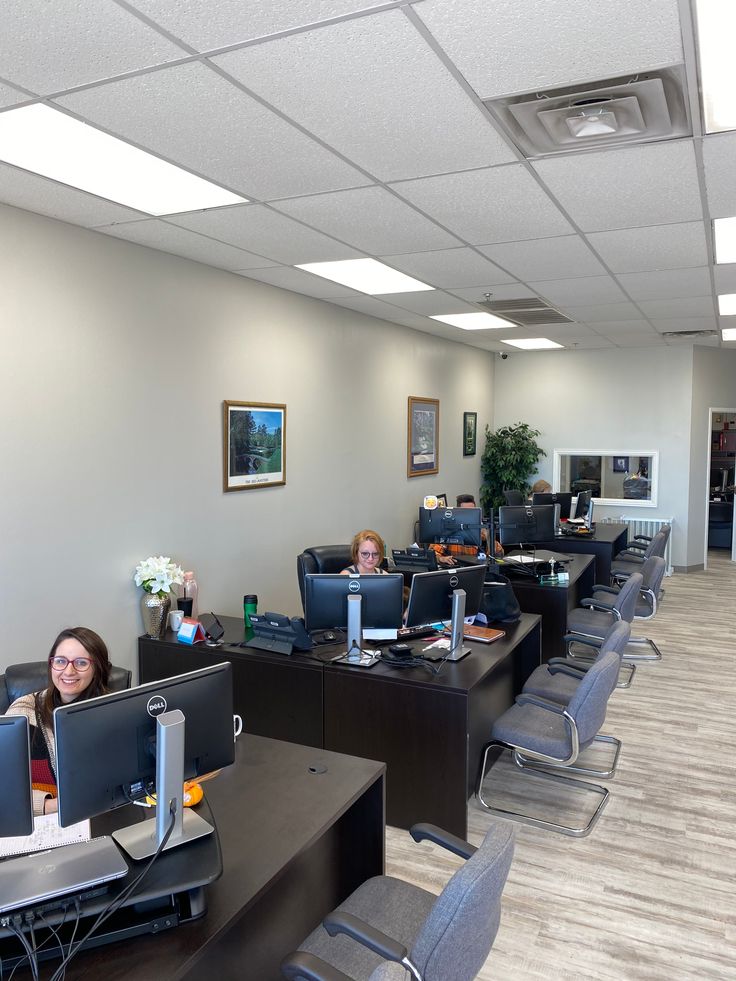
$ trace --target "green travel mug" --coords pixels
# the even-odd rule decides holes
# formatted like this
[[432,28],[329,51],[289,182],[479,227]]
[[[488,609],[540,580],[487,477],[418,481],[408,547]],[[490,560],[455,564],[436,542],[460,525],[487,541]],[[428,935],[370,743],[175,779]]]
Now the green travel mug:
[[249,640],[253,635],[253,630],[249,615],[257,613],[258,596],[254,594],[245,594],[243,601],[244,620],[246,640]]

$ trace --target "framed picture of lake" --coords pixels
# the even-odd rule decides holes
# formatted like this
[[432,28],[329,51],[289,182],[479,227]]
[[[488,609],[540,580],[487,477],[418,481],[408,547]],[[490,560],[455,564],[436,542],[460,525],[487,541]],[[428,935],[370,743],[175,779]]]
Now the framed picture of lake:
[[472,456],[476,455],[477,443],[477,412],[463,412],[463,456]]
[[411,478],[425,474],[436,474],[439,470],[439,400],[409,396],[408,401],[407,446],[407,476]]
[[286,483],[286,455],[285,451],[286,405],[254,402],[223,401],[223,492],[283,485]]

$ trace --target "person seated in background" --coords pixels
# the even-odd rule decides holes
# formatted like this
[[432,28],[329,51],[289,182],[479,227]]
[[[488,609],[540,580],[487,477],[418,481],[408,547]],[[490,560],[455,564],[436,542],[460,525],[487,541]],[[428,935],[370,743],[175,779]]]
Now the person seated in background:
[[552,487],[549,482],[543,479],[540,479],[532,486],[531,491],[532,494],[539,493],[552,493]]
[[351,546],[352,565],[341,571],[343,575],[385,574],[385,570],[380,566],[384,558],[385,550],[384,541],[378,533],[368,528],[359,532],[354,536]]
[[106,645],[96,632],[84,627],[74,627],[62,630],[53,643],[48,660],[48,685],[45,689],[22,696],[11,704],[6,714],[10,716],[26,716],[30,725],[31,769],[34,815],[54,813],[58,809],[55,766],[56,757],[53,724],[53,712],[58,706],[107,694],[110,664]]
[[[471,558],[478,556],[479,551],[476,546],[457,544],[441,544],[435,543],[428,546],[436,553],[438,563],[445,566],[451,566],[457,564],[456,556]],[[473,508],[477,507],[474,496],[470,494],[459,494],[456,499],[456,508]],[[484,551],[489,555],[489,538],[488,531],[484,526],[481,530],[481,539]],[[504,550],[498,541],[494,539],[494,554],[497,559],[504,556]]]

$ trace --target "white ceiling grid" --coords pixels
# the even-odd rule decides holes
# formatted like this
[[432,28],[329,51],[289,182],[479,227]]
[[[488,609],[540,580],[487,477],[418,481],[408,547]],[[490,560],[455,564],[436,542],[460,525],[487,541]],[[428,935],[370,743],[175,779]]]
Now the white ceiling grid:
[[[736,291],[736,266],[713,268],[710,219],[736,215],[736,133],[703,137],[699,118],[693,120],[693,137],[526,160],[481,102],[684,64],[684,75],[696,96],[697,82],[685,39],[693,34],[687,5],[675,0],[384,0],[75,0],[5,0],[0,41],[0,111],[41,100],[246,197],[248,204],[157,219],[0,163],[0,201],[390,321],[488,350],[503,350],[501,339],[544,335],[566,346],[596,349],[693,342],[662,337],[668,331],[716,330],[730,321],[717,315],[714,289]],[[370,297],[293,267],[297,264],[371,256],[434,287],[431,291]],[[540,297],[573,321],[569,324],[468,332],[430,319],[431,315],[472,312],[489,292],[494,300]],[[695,342],[721,344],[720,337]]]

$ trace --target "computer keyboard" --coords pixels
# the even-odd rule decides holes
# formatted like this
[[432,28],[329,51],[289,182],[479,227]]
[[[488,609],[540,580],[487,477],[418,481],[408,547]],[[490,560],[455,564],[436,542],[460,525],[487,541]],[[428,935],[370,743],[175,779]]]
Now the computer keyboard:
[[406,642],[414,639],[418,639],[437,635],[438,631],[431,625],[418,625],[420,626],[398,628],[397,637],[398,641]]

